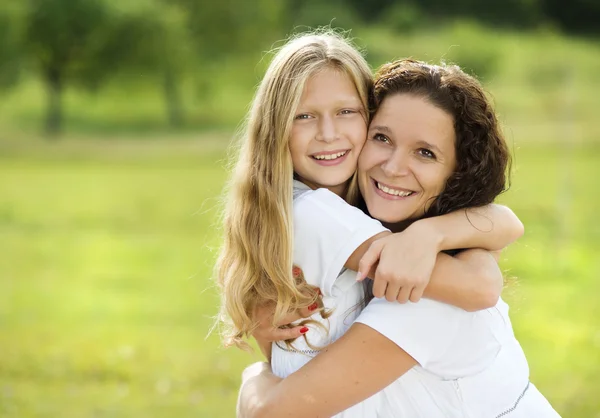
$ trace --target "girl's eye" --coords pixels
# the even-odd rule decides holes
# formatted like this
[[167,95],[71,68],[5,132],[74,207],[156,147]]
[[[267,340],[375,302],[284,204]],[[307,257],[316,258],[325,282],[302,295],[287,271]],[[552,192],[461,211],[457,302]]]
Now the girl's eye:
[[311,116],[307,114],[300,114],[295,116],[294,120],[302,120],[309,119]]
[[345,109],[339,112],[343,115],[353,114],[357,112],[356,111],[352,109]]
[[422,156],[429,159],[435,159],[436,157],[434,153],[428,149],[422,148],[418,151],[421,156]]
[[388,138],[384,135],[380,133],[377,133],[373,135],[373,139],[376,141],[387,143],[389,143],[389,138]]

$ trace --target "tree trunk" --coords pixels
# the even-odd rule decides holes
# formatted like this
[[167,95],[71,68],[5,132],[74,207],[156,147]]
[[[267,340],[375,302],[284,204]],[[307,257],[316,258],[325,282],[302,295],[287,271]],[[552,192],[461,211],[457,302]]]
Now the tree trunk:
[[175,128],[180,128],[183,124],[183,109],[180,92],[178,88],[174,73],[171,68],[166,68],[164,74],[163,85],[166,105],[166,109],[168,114],[168,119],[170,127]]
[[48,68],[45,74],[45,78],[48,97],[46,118],[44,130],[46,135],[51,138],[56,138],[60,132],[62,127],[62,104],[63,78],[60,69],[56,68]]

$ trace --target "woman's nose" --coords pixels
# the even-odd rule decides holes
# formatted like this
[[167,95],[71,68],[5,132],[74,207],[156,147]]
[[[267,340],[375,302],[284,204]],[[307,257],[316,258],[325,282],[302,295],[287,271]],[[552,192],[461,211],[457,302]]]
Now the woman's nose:
[[399,150],[394,151],[396,152],[391,153],[387,159],[383,162],[381,166],[383,171],[387,176],[392,177],[403,176],[409,174],[409,156]]

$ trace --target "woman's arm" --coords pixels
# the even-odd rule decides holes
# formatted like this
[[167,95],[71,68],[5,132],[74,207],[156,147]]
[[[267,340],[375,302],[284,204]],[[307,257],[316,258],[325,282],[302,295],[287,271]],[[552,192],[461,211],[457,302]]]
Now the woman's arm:
[[[268,367],[263,365],[254,366],[245,373],[238,403],[239,417],[269,417],[274,416],[297,417],[326,417],[336,414],[365,399],[384,388],[409,370],[417,363],[415,359],[388,338],[366,325],[355,323],[345,335],[328,347],[298,371],[283,380],[273,376]],[[498,266],[493,254],[483,250],[467,250],[455,257],[440,253],[438,262],[444,264],[444,268],[456,277],[468,276],[473,269],[480,272],[497,270]],[[444,289],[448,294],[456,296],[454,287]],[[468,289],[474,282],[463,281],[463,288]],[[401,308],[411,305],[396,305]],[[419,307],[421,303],[412,306]],[[436,317],[435,322],[441,320]]]
[[319,417],[330,417],[369,397],[387,386],[417,364],[414,359],[390,340],[368,326],[358,323],[353,325],[347,333],[295,373],[282,380],[272,375],[267,365],[253,365],[254,369],[248,369],[245,373],[238,402],[238,416],[245,418],[272,417],[302,418]]

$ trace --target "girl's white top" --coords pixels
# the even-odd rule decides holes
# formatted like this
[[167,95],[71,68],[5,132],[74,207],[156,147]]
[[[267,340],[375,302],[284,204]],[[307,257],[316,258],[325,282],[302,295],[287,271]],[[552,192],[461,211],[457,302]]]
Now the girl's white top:
[[[294,182],[294,263],[301,267],[308,283],[320,287],[323,293],[325,307],[335,310],[329,320],[322,320],[318,314],[310,318],[320,321],[330,332],[311,325],[306,337],[314,346],[324,346],[336,340],[356,321],[365,324],[391,340],[420,363],[377,394],[337,415],[341,417],[378,417],[439,418],[458,417],[481,418],[542,418],[559,416],[529,380],[529,369],[523,352],[513,333],[507,306],[501,299],[494,308],[470,313],[456,307],[428,299],[415,303],[401,304],[374,298],[361,313],[359,304],[364,298],[363,284],[355,282],[356,273],[342,267],[357,246],[386,228],[326,189],[311,190],[300,182]],[[283,378],[296,371],[319,352],[309,347],[303,339],[297,339],[289,349],[283,342],[273,344],[272,367],[275,374]]]

